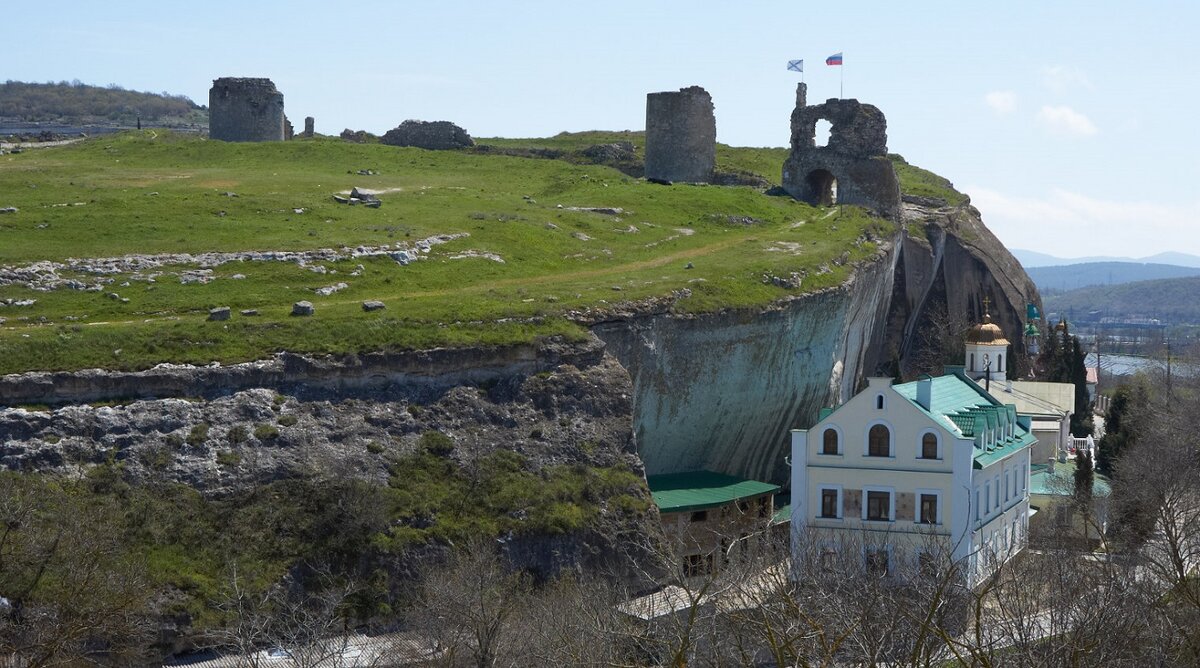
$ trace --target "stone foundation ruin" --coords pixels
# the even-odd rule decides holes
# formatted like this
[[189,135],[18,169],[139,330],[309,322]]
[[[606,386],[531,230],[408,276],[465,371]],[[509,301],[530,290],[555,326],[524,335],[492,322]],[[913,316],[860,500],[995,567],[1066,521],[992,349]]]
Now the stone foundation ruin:
[[[806,102],[806,84],[800,83],[797,90],[797,103],[791,117],[791,151],[783,167],[782,186],[792,197],[815,205],[854,204],[868,207],[889,218],[898,219],[900,214],[900,195],[898,182],[893,166],[887,156],[886,118],[877,107],[851,99],[829,99],[823,104],[808,106]],[[829,141],[826,146],[816,146],[816,125],[821,119],[831,124]]]
[[474,141],[464,129],[448,121],[437,121],[429,122],[413,120],[406,120],[399,126],[385,133],[380,139],[380,143],[403,147],[415,147],[433,150],[446,150],[471,147],[475,145]]
[[285,137],[284,96],[268,78],[220,78],[214,80],[209,96],[210,125],[210,138],[226,141],[243,142],[284,141]]
[[647,179],[700,183],[710,182],[714,173],[716,135],[714,109],[711,97],[702,87],[695,86],[673,91],[647,94],[646,118],[645,175]]

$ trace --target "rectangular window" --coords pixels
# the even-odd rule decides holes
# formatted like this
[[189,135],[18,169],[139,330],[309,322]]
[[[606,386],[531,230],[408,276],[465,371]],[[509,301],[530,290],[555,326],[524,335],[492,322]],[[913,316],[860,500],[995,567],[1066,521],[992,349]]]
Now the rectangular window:
[[980,504],[981,497],[980,490],[976,487],[975,496],[975,519],[976,521],[980,520],[981,514],[981,502]]
[[875,521],[886,521],[890,520],[890,492],[870,491],[867,494],[867,519]]
[[985,491],[984,506],[985,512],[990,512],[992,507],[991,494],[991,483],[990,481],[985,484],[984,493]]
[[838,518],[838,491],[835,489],[821,489],[821,518]]
[[683,571],[684,577],[695,577],[712,573],[714,569],[714,558],[711,553],[706,555],[688,555],[684,558]]
[[920,509],[919,522],[926,524],[938,524],[938,497],[934,494],[923,494],[920,495]]
[[1010,497],[1010,475],[1006,471],[1004,479],[1004,501],[1007,502]]
[[886,548],[881,547],[877,548],[867,548],[865,555],[865,564],[868,574],[880,577],[885,577],[889,571],[889,555]]
[[934,553],[923,551],[918,555],[918,566],[919,572],[923,577],[930,578],[935,578],[938,574],[938,558]]

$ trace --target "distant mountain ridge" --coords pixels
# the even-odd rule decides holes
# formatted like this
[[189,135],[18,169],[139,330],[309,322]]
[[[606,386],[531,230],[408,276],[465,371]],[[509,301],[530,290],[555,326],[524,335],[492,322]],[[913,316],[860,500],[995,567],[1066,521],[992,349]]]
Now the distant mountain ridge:
[[1200,268],[1200,256],[1177,252],[1164,252],[1140,258],[1109,256],[1093,256],[1073,258],[1064,258],[1025,249],[1011,249],[1011,252],[1026,269],[1040,267],[1075,265],[1087,263],[1115,262],[1120,263],[1146,263],[1196,268]]
[[1027,267],[1026,271],[1044,295],[1050,293],[1074,290],[1090,286],[1113,285],[1153,280],[1180,278],[1200,275],[1200,267],[1193,267],[1168,264],[1125,262],[1089,262],[1069,265]]
[[1074,319],[1093,321],[1102,318],[1158,318],[1171,325],[1200,324],[1200,303],[1194,296],[1200,293],[1200,275],[1191,277],[1144,281],[1114,285],[1095,285],[1055,295],[1044,296],[1043,302],[1047,313],[1058,313]]

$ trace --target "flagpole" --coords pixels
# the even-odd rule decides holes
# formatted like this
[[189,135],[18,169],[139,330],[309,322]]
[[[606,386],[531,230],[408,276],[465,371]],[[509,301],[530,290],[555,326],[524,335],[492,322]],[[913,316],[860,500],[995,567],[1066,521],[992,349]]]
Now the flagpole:
[[839,99],[844,99],[844,55],[843,60],[839,68]]

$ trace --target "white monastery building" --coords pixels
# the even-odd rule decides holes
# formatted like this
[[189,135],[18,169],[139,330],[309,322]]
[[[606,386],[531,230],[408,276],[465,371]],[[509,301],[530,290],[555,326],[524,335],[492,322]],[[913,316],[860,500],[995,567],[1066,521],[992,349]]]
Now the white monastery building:
[[[893,573],[904,563],[925,567],[927,558],[949,556],[962,567],[968,587],[984,581],[1009,557],[1024,548],[1028,528],[1031,448],[1035,440],[1028,417],[1018,417],[1015,405],[1001,403],[968,376],[963,367],[950,367],[946,375],[895,385],[890,378],[870,378],[867,388],[836,409],[824,409],[811,429],[792,431],[792,535],[795,549],[817,547],[845,560],[847,548],[859,551],[865,568],[880,573]],[[998,364],[1000,352],[974,350],[978,364],[985,353]]]

